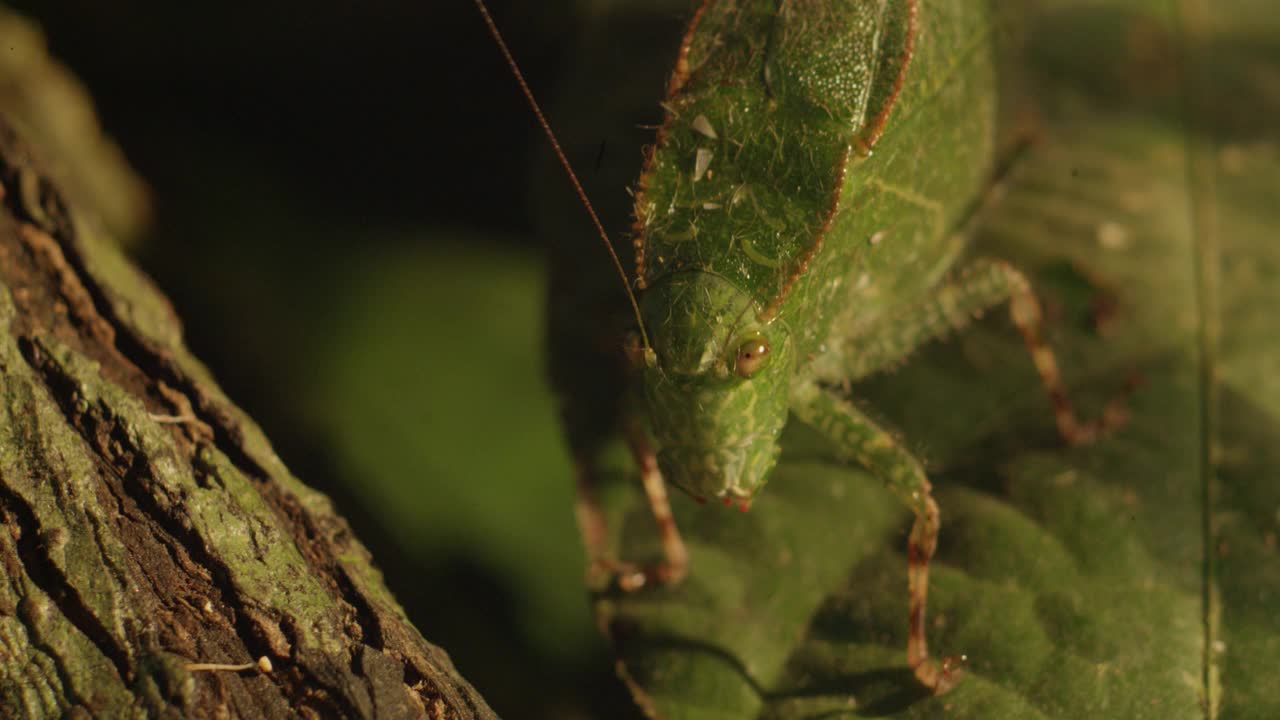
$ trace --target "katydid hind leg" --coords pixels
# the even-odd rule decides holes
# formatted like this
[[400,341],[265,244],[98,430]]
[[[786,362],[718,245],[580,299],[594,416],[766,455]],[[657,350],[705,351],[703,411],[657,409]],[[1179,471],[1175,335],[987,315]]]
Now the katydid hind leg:
[[860,336],[834,346],[828,354],[815,359],[813,367],[817,378],[828,383],[854,381],[896,366],[922,345],[961,329],[993,307],[1008,301],[1012,320],[1022,337],[1051,404],[1059,433],[1068,444],[1086,443],[1118,427],[1125,419],[1126,391],[1112,399],[1099,417],[1086,421],[1077,416],[1066,392],[1055,356],[1042,337],[1042,314],[1039,303],[1026,276],[1007,262],[994,259],[976,259],[951,280],[941,284],[923,300],[898,313],[892,314]]
[[926,609],[929,579],[929,565],[936,550],[940,526],[940,511],[931,491],[931,485],[920,462],[896,441],[893,436],[850,404],[812,382],[798,385],[793,395],[793,410],[798,417],[834,442],[842,455],[864,467],[885,482],[889,489],[910,508],[915,516],[908,540],[908,623],[907,660],[917,679],[937,695],[948,691],[959,678],[963,656],[934,659],[929,654],[926,632]]
[[1127,397],[1134,383],[1129,382],[1121,393],[1108,403],[1099,417],[1085,422],[1078,418],[1065,390],[1055,355],[1042,338],[1042,323],[1043,313],[1026,275],[1004,261],[986,261],[989,268],[988,272],[997,277],[1008,290],[1010,301],[1010,316],[1021,335],[1052,405],[1056,423],[1060,434],[1069,445],[1081,444],[1090,442],[1122,425],[1127,418]]
[[952,280],[939,285],[922,300],[899,312],[891,313],[868,330],[842,343],[833,344],[830,352],[814,360],[814,372],[820,380],[827,383],[854,382],[897,366],[923,345],[961,329],[991,308],[1009,299],[1009,291],[1001,273],[990,273],[987,261],[978,261],[968,266]]

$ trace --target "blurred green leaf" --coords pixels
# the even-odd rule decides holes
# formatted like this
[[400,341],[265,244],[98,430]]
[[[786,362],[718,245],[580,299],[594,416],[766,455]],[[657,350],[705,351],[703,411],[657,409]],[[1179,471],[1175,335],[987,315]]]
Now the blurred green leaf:
[[345,475],[362,480],[358,492],[404,548],[457,547],[498,573],[519,592],[521,622],[542,649],[568,656],[581,651],[587,640],[587,605],[582,584],[582,557],[572,522],[572,482],[537,350],[541,339],[542,279],[536,253],[514,251],[458,233],[417,248],[368,253],[347,268],[342,303],[330,320],[327,343],[308,399]]

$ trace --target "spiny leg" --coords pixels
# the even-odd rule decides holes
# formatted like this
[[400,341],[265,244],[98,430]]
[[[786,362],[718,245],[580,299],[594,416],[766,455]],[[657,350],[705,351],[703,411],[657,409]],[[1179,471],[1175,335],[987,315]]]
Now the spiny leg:
[[588,459],[580,456],[575,458],[575,515],[587,556],[588,564],[587,577],[589,586],[597,586],[600,575],[611,575],[616,572],[616,564],[608,559],[607,554],[608,534],[606,521],[595,491],[595,477],[594,464]]
[[601,584],[601,576],[615,581],[622,590],[631,592],[650,584],[665,584],[680,582],[686,574],[688,562],[687,552],[672,515],[664,481],[656,463],[656,457],[642,431],[629,425],[627,436],[641,475],[641,481],[663,545],[664,561],[656,565],[645,567],[612,559],[607,555],[608,537],[607,523],[595,491],[595,475],[592,463],[581,456],[575,460],[576,489],[575,515],[588,557],[588,584],[594,587]]
[[655,452],[643,430],[635,424],[627,424],[626,434],[641,475],[641,481],[654,519],[659,531],[664,553],[664,562],[618,578],[624,590],[634,590],[650,582],[656,582],[661,584],[676,583],[684,579],[688,564],[688,554],[673,517],[664,481],[658,466]]
[[897,365],[919,346],[964,327],[987,310],[1007,300],[1010,304],[1010,314],[1026,345],[1052,404],[1058,430],[1066,442],[1073,444],[1088,442],[1123,423],[1126,415],[1123,395],[1111,401],[1099,418],[1086,422],[1079,420],[1066,394],[1055,357],[1041,337],[1042,311],[1026,276],[1007,262],[991,259],[979,259],[966,266],[956,278],[939,286],[926,300],[876,325],[872,332],[865,333],[815,361],[814,368],[819,378],[827,382],[853,381]]
[[915,517],[908,541],[908,577],[909,613],[907,659],[918,680],[936,694],[944,693],[952,687],[958,678],[963,657],[945,657],[940,662],[930,658],[926,638],[926,609],[929,563],[936,549],[940,525],[940,511],[931,494],[931,485],[920,463],[888,433],[846,401],[810,382],[799,385],[793,392],[793,410],[799,418],[821,432],[834,442],[844,456],[866,468],[886,483],[890,490],[911,509]]
[[1068,444],[1087,443],[1123,424],[1126,420],[1125,395],[1115,398],[1108,403],[1100,417],[1084,422],[1077,417],[1066,393],[1054,354],[1041,338],[1042,313],[1040,305],[1025,275],[1006,262],[988,260],[989,273],[1001,279],[1010,297],[1010,314],[1023,339],[1052,404],[1059,433]]

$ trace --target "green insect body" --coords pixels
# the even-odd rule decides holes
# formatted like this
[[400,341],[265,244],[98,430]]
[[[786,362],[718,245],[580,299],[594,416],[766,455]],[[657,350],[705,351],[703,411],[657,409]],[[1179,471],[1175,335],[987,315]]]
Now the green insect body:
[[[624,343],[627,295],[581,246],[581,225],[550,222],[551,278],[549,310],[550,368],[577,468],[578,518],[593,569],[607,571],[624,591],[683,578],[689,560],[670,512],[664,481],[674,482],[699,501],[715,498],[747,510],[777,462],[779,435],[791,415],[825,435],[839,454],[881,478],[916,516],[908,540],[908,662],[923,685],[944,693],[957,678],[954,661],[931,659],[924,636],[928,567],[937,545],[941,516],[922,465],[899,441],[845,398],[848,384],[898,363],[914,350],[1006,300],[1051,400],[1060,433],[1070,442],[1089,440],[1121,416],[1113,405],[1100,423],[1079,423],[1066,399],[1052,354],[1039,340],[1040,309],[1023,274],[999,260],[972,260],[959,268],[967,219],[975,213],[991,180],[1007,114],[1000,93],[1006,44],[1017,25],[1008,4],[918,0],[705,0],[683,36],[663,107],[666,116],[647,150],[632,202],[639,331]],[[595,467],[603,448],[618,434],[628,439],[663,543],[664,561],[646,568],[608,558],[605,520],[594,494]],[[653,79],[624,39],[662,36],[665,28],[636,25],[623,37],[596,41],[599,60],[568,84],[571,94],[592,99],[569,134],[597,137],[609,114],[634,107],[624,89]],[[600,153],[586,184],[609,225],[626,213],[621,165]],[[633,136],[605,140],[623,148],[640,145]],[[597,92],[611,77],[617,97]]]
[[[641,180],[636,207],[637,260],[645,324],[652,337],[655,360],[644,372],[643,384],[665,476],[694,495],[748,503],[764,482],[778,453],[776,441],[800,385],[839,378],[815,376],[817,367],[837,367],[859,329],[872,328],[888,309],[913,301],[934,286],[962,246],[947,237],[989,176],[995,128],[992,54],[955,52],[987,32],[982,14],[964,10],[930,24],[936,33],[907,60],[916,30],[910,3],[772,1],[708,3],[692,26],[668,102],[669,114]],[[773,351],[751,378],[733,372],[740,345],[762,336]],[[925,138],[913,136],[911,124],[925,108],[951,119],[949,133]],[[865,138],[893,117],[893,126],[869,157]]]

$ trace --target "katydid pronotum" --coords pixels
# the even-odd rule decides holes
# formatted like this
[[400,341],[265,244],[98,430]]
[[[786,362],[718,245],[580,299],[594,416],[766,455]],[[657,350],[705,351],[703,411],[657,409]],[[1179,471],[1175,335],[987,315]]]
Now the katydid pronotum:
[[[552,289],[552,372],[578,472],[578,521],[594,569],[607,571],[625,591],[682,579],[689,559],[671,514],[664,482],[671,481],[700,502],[713,498],[746,511],[780,455],[778,438],[790,414],[827,436],[842,456],[879,476],[915,515],[908,541],[908,661],[920,683],[940,694],[959,676],[956,658],[932,659],[927,649],[925,616],[929,563],[937,545],[941,516],[922,465],[898,440],[849,401],[843,388],[894,363],[1004,301],[1047,391],[1061,436],[1069,443],[1088,441],[1118,422],[1123,412],[1115,401],[1098,421],[1079,422],[1068,402],[1053,354],[1040,340],[1041,310],[1025,275],[1000,259],[961,260],[967,226],[991,180],[997,152],[997,60],[989,45],[1001,20],[997,4],[915,0],[707,0],[698,4],[681,43],[662,107],[666,111],[633,190],[634,281],[628,275],[482,2],[475,0],[611,254],[638,325],[628,335],[590,324],[614,296]],[[603,439],[616,432],[628,438],[663,544],[665,560],[646,567],[607,559],[605,523],[594,494],[592,464]],[[601,356],[601,346],[612,346],[622,371]]]

